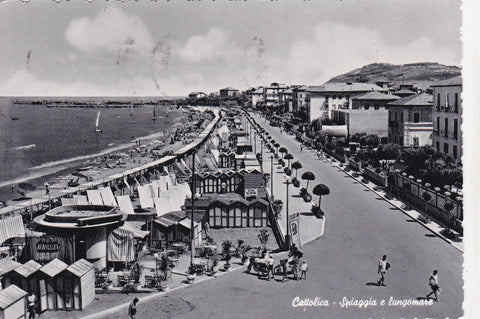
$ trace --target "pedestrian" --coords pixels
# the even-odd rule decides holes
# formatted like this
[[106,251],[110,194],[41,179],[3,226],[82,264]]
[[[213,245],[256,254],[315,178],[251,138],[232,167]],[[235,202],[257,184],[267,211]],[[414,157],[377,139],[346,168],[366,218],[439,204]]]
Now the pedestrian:
[[35,294],[31,293],[30,294],[27,299],[28,303],[28,307],[29,319],[34,319],[35,317],[35,310],[36,298]]
[[308,269],[308,265],[304,259],[303,262],[301,266],[301,279],[302,279],[306,280],[306,276]]
[[47,183],[45,183],[45,191],[46,191],[45,195],[49,195],[50,191],[49,188],[49,184]]
[[132,302],[130,304],[128,308],[128,314],[131,319],[134,319],[137,311],[136,306],[139,300],[138,298],[134,298]]
[[377,272],[380,276],[380,278],[378,282],[378,286],[387,286],[384,284],[385,276],[387,271],[390,267],[390,265],[387,261],[387,256],[385,255],[384,254],[382,258],[379,262],[378,265]]
[[303,144],[300,144],[300,149],[302,153],[303,151]]
[[440,288],[438,284],[438,272],[437,270],[433,270],[433,272],[429,279],[429,285],[432,291],[426,296],[427,300],[429,300],[430,295],[434,294],[435,298],[435,301],[439,302],[438,295],[436,295],[440,292]]
[[249,260],[249,262],[247,268],[247,273],[250,273],[252,267],[255,261],[255,257],[252,255]]

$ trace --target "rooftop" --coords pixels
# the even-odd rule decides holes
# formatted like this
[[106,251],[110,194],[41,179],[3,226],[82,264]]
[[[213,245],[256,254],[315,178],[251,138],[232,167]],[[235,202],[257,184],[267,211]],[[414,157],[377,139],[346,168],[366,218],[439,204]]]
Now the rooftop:
[[443,86],[462,86],[462,77],[461,75],[448,79],[444,80],[432,85],[432,87]]
[[93,269],[93,265],[91,263],[84,259],[79,259],[68,267],[67,270],[78,277],[81,277],[90,270]]
[[375,91],[371,92],[369,92],[352,98],[352,100],[396,100],[401,98],[395,95],[387,94],[381,92]]
[[11,285],[6,288],[0,291],[0,309],[5,309],[16,302],[17,301],[27,296],[27,292],[26,292],[15,285]]
[[364,92],[373,91],[382,91],[386,90],[375,84],[369,83],[353,83],[347,82],[349,83],[326,83],[320,86],[312,86],[307,89],[307,91],[312,92],[353,92],[366,91]]
[[421,93],[421,94],[409,96],[397,100],[388,104],[390,106],[429,106],[433,104],[433,99],[431,94],[425,93]]
[[29,261],[15,269],[14,271],[25,278],[27,278],[28,277],[34,273],[42,267],[39,263],[33,260],[29,260]]
[[68,268],[68,265],[62,261],[57,258],[55,258],[41,268],[40,271],[52,278],[67,268]]

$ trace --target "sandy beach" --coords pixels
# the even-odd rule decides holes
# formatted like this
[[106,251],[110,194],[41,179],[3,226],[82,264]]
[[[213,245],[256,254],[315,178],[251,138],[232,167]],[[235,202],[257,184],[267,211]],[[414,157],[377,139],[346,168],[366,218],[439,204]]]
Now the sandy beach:
[[[49,185],[50,193],[52,197],[69,188],[69,183],[75,182],[81,185],[89,181],[105,179],[112,175],[117,174],[150,162],[177,151],[191,141],[202,129],[196,129],[189,133],[182,133],[173,144],[170,143],[177,129],[181,132],[193,126],[197,121],[188,116],[190,112],[184,111],[176,120],[171,129],[155,133],[115,147],[104,150],[95,154],[82,156],[78,158],[65,160],[65,164],[60,168],[54,165],[48,173],[43,172],[42,176],[31,175],[22,177],[0,187],[0,200],[8,206],[14,206],[16,202],[40,197],[46,195],[45,182]],[[26,182],[35,186],[35,190],[27,191],[24,199],[19,193],[18,183]]]

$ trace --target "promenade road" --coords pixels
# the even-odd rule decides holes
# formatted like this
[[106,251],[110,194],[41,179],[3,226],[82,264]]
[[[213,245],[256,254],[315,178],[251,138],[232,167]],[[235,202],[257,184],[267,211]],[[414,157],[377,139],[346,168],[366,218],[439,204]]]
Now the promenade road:
[[[302,247],[309,266],[308,279],[300,281],[291,280],[284,282],[266,281],[240,271],[173,292],[164,297],[138,305],[138,318],[253,318],[459,318],[462,314],[463,289],[461,252],[420,225],[335,168],[329,162],[317,159],[313,152],[305,150],[300,152],[299,143],[291,136],[267,125],[264,120],[255,116],[258,123],[263,125],[280,144],[302,162],[304,169],[314,172],[316,179],[312,184],[323,183],[329,186],[331,194],[322,198],[322,207],[327,217],[324,236]],[[402,300],[416,300],[423,297],[429,292],[428,279],[433,269],[439,269],[439,283],[441,288],[440,301],[428,306],[388,306],[389,299]],[[376,287],[378,262],[383,254],[388,254],[388,261],[392,266],[386,275],[386,287]],[[296,297],[328,300],[328,306],[308,307],[292,307],[292,301]],[[377,305],[361,308],[357,306],[341,307],[343,297],[349,299],[376,301]],[[124,312],[110,316],[116,318],[125,318]],[[386,305],[380,306],[381,300],[385,300]],[[174,304],[183,305],[176,310]],[[295,213],[295,208],[291,207],[290,211]]]

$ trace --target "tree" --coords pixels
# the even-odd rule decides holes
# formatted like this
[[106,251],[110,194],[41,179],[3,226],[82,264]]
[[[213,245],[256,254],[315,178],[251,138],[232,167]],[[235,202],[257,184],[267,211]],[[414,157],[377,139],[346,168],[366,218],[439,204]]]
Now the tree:
[[269,237],[270,234],[266,228],[264,228],[260,230],[258,236],[260,243],[262,246],[263,250],[266,250],[267,245]]
[[280,147],[280,144],[279,143],[275,143],[273,144],[276,150],[276,154],[278,157],[278,150],[279,152],[278,148]]
[[289,153],[288,152],[288,150],[284,147],[280,147],[278,151],[281,153],[282,153],[282,159],[284,158],[285,154]]
[[307,184],[306,188],[308,192],[308,189],[309,181],[314,180],[315,180],[315,175],[311,171],[307,171],[303,173],[301,177],[303,180],[307,180]]
[[289,153],[288,153],[284,156],[284,160],[285,158],[288,162],[288,165],[286,166],[290,167],[290,160],[294,159],[293,155]]
[[318,205],[320,209],[321,203],[321,196],[326,195],[328,195],[330,192],[329,188],[327,185],[323,184],[317,184],[313,189],[312,193],[319,196],[319,203]]
[[301,163],[298,161],[294,161],[296,162],[293,162],[291,166],[293,170],[294,168],[296,173],[295,177],[297,177],[298,171],[298,169],[301,169],[303,167]]

